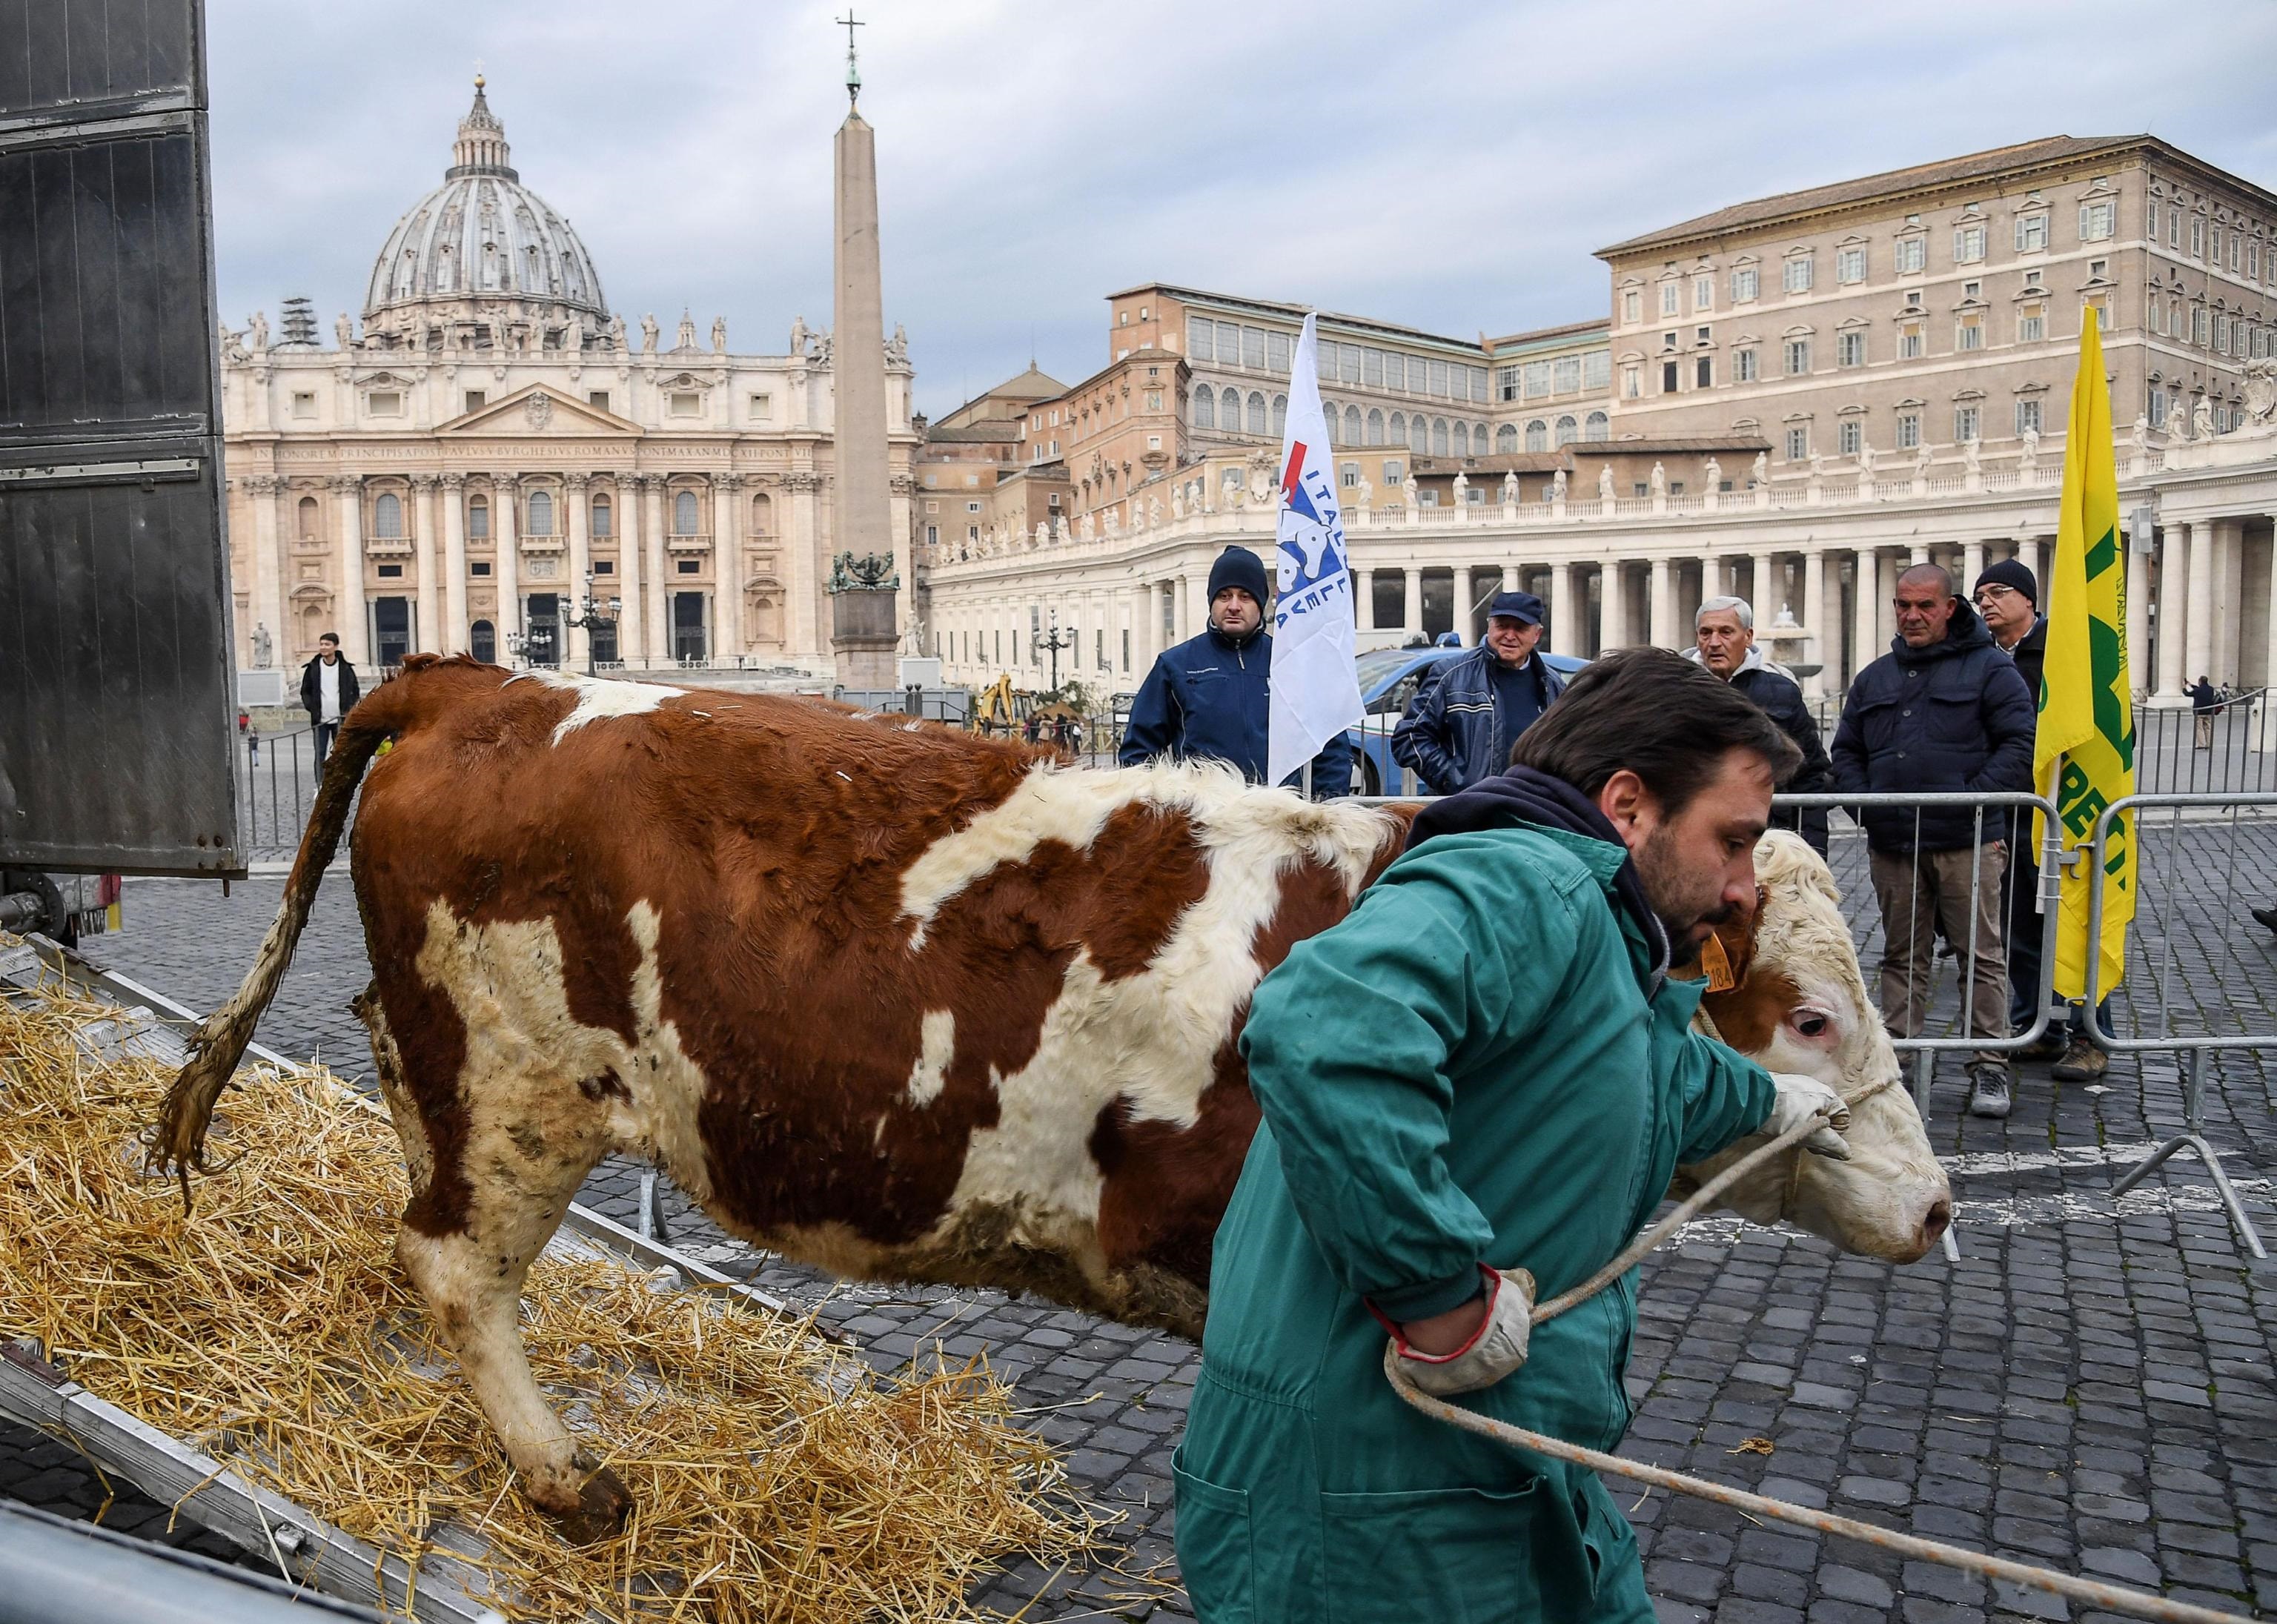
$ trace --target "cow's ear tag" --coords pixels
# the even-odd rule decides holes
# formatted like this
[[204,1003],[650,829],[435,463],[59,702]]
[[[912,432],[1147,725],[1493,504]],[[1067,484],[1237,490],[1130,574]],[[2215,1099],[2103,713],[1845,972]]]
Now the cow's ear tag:
[[1709,993],[1732,991],[1739,984],[1732,972],[1724,943],[1718,936],[1711,934],[1703,942],[1700,950],[1701,963],[1707,974]]

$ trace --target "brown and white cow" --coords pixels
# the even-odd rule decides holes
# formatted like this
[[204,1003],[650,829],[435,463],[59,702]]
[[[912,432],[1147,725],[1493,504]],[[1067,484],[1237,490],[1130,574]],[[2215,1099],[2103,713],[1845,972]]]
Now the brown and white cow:
[[[362,778],[351,865],[375,977],[359,1003],[412,1179],[398,1248],[535,1500],[578,1539],[607,1534],[630,1509],[625,1491],[567,1431],[530,1377],[515,1323],[523,1276],[590,1168],[612,1151],[651,1156],[722,1226],[762,1246],[847,1275],[1022,1289],[1112,1318],[1199,1334],[1212,1240],[1259,1117],[1234,1041],[1255,982],[1303,937],[1335,923],[1399,847],[1400,812],[1251,789],[1215,766],[1062,771],[1047,753],[812,701],[507,672],[465,660],[415,656],[346,718],[275,923],[240,993],[209,1020],[164,1109],[156,1155],[179,1169],[199,1164],[209,1111],[284,971]],[[1749,976],[1718,1016],[1741,1041],[1844,1087],[1894,1071],[1820,866],[1799,880],[1772,864]],[[1855,1251],[1915,1258],[1944,1224],[1945,1185],[1902,1089],[1857,1112],[1851,1161],[1766,1170],[1733,1204],[1758,1218],[1789,1215]],[[1791,943],[1797,908],[1832,926]]]

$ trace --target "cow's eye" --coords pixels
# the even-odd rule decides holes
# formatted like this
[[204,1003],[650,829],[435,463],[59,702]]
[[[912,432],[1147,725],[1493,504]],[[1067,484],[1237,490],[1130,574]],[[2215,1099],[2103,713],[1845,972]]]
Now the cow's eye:
[[1796,1030],[1801,1035],[1814,1038],[1824,1034],[1828,1029],[1829,1022],[1825,1016],[1815,1012],[1804,1011],[1797,1014],[1793,1022]]

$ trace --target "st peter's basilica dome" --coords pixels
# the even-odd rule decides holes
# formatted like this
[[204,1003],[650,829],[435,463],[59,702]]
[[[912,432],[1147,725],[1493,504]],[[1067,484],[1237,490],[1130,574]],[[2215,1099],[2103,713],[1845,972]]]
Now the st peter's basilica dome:
[[441,303],[461,307],[514,301],[582,314],[596,330],[607,321],[607,309],[597,271],[584,245],[566,219],[518,180],[500,122],[489,108],[479,75],[473,106],[461,124],[444,184],[411,206],[392,229],[372,271],[364,308],[365,322],[395,329],[417,321],[415,308]]

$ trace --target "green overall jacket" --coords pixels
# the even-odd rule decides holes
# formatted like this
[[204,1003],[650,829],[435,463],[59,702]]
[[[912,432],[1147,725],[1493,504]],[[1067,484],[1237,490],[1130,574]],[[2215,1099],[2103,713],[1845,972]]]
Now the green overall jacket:
[[[1612,896],[1625,850],[1584,835],[1519,823],[1428,839],[1395,861],[1344,923],[1303,942],[1259,987],[1241,1043],[1264,1117],[1216,1240],[1202,1371],[1176,1466],[1177,1549],[1192,1603],[1205,1624],[1650,1620],[1633,1530],[1595,1475],[1464,1433],[1409,1408],[1390,1389],[1380,1367],[1387,1337],[1364,1298],[1398,1321],[1446,1310],[1476,1292],[1478,1263],[1531,1269],[1544,1299],[1579,1284],[1634,1238],[1661,1199],[1673,1170],[1757,1129],[1775,1100],[1767,1072],[1689,1026],[1704,983],[1659,979],[1642,929]],[[1631,1418],[1622,1378],[1635,1321],[1635,1270],[1533,1335],[1527,1363],[1494,1387],[1457,1400],[1517,1425],[1610,1451]]]

